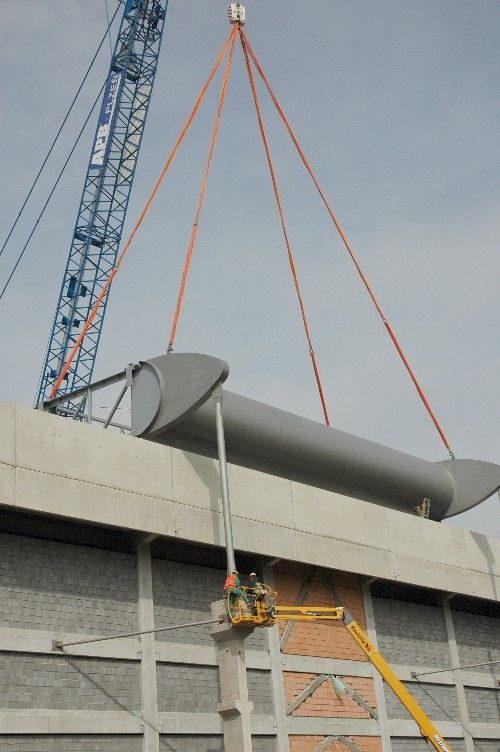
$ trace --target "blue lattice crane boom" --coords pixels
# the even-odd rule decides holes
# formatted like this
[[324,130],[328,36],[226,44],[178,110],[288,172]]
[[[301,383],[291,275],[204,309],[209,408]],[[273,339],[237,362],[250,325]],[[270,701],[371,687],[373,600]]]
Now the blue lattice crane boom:
[[[41,405],[48,396],[74,342],[116,261],[157,68],[163,33],[168,0],[125,0],[123,13],[104,90],[102,103],[68,257],[37,392],[36,405]],[[108,298],[107,294],[84,339],[78,354],[59,389],[60,395],[88,385],[91,381]]]

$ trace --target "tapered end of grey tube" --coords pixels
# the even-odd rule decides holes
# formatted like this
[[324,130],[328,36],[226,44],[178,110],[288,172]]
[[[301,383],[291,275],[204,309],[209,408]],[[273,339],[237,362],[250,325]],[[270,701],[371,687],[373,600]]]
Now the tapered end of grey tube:
[[140,363],[140,368],[134,375],[133,381],[131,415],[131,431],[133,435],[155,440],[158,434],[163,433],[167,427],[171,429],[208,400],[217,384],[224,382],[229,374],[229,367],[226,362],[215,357],[201,354],[182,353],[157,357]]
[[487,499],[500,489],[500,465],[478,460],[461,460],[453,459],[438,463],[447,469],[452,478],[454,488],[453,499],[444,517],[455,516],[476,506]]

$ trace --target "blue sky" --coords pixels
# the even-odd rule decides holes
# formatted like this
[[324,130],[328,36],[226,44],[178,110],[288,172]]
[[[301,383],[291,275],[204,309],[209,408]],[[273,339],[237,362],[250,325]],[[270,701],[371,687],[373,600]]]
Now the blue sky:
[[[498,305],[500,202],[500,110],[498,105],[500,6],[496,0],[393,0],[318,0],[314,3],[248,2],[246,31],[295,130],[457,454],[500,463]],[[241,56],[237,49],[175,349],[217,354],[231,363],[230,389],[320,421],[321,415]],[[432,460],[446,459],[443,448],[279,122],[261,90],[263,110],[319,365],[333,422],[339,428]],[[105,0],[2,0],[0,8],[2,172],[1,235],[8,229],[105,28]],[[132,361],[164,352],[216,103],[218,82],[209,95],[114,285],[95,374],[100,377]],[[8,294],[1,303],[0,398],[32,404],[82,186],[92,133],[88,130]],[[217,0],[171,0],[159,71],[126,226],[131,226],[226,34],[225,2]],[[45,177],[0,264],[3,280],[104,77],[110,54],[106,46]],[[458,525],[500,536],[498,497],[453,521]],[[113,13],[117,0],[107,0]]]

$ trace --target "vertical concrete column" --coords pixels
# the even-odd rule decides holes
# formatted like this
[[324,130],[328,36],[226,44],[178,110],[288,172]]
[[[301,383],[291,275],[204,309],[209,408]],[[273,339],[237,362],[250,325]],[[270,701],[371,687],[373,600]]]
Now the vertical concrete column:
[[252,633],[253,628],[234,627],[228,618],[225,601],[221,600],[211,603],[212,617],[220,619],[220,623],[216,624],[210,629],[210,633],[217,646],[217,658],[219,670],[220,694],[220,701],[217,708],[223,722],[224,746],[225,752],[252,752],[252,745],[250,719],[250,715],[253,709],[253,703],[249,701],[246,671],[244,640]]
[[[276,625],[266,629],[268,640],[270,658],[271,674],[271,681],[274,712],[276,720],[277,736],[277,752],[289,752],[289,745],[285,699],[278,627]],[[264,569],[264,582],[274,589],[274,573],[272,567],[266,566]]]
[[[374,670],[374,683],[382,746],[383,752],[392,752],[392,749],[384,690],[383,681],[378,672]],[[368,637],[378,651],[378,646],[371,590],[371,580],[362,585],[362,590],[366,624],[366,630]]]
[[[474,747],[473,738],[470,732],[470,722],[463,679],[463,672],[457,670],[450,673],[454,676],[462,726],[464,727],[465,746],[466,752],[474,752]],[[456,641],[456,636],[450,604],[450,596],[445,596],[443,600],[443,606],[449,647],[452,666],[457,666],[461,664]]]
[[[159,752],[160,746],[156,667],[156,650],[154,633],[140,636],[141,652],[140,674],[141,680],[141,710],[144,723],[143,752]],[[154,614],[150,542],[137,541],[138,600],[138,617],[139,631],[154,629]]]

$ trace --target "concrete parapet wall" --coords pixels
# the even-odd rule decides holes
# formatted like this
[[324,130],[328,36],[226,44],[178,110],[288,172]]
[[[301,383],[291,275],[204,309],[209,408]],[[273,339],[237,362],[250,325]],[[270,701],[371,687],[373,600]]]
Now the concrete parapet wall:
[[[218,472],[214,461],[137,439],[5,403],[0,403],[0,495],[5,505],[132,530],[138,530],[201,543],[222,545],[223,535]],[[417,585],[498,600],[500,589],[500,542],[330,492],[320,490],[232,465],[229,471],[236,547],[242,550]]]
[[373,597],[373,606],[376,624],[378,644],[380,651],[391,664],[408,664],[416,666],[450,667],[452,664],[443,610],[440,608],[420,603],[414,603],[391,599]]

